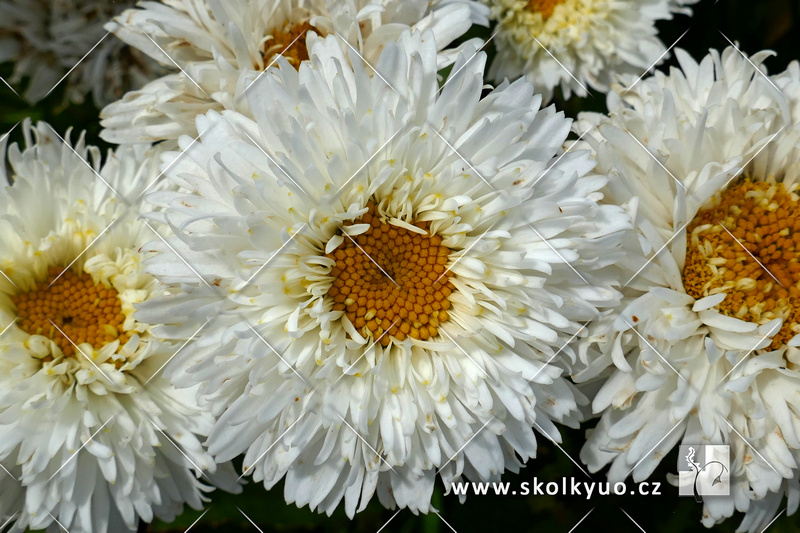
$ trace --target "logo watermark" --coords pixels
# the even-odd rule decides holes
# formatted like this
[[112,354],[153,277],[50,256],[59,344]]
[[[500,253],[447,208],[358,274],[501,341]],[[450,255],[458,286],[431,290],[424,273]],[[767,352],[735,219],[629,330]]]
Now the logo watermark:
[[679,495],[684,496],[694,496],[697,502],[703,502],[703,496],[726,496],[730,494],[730,457],[728,445],[681,445],[679,450],[678,467]]

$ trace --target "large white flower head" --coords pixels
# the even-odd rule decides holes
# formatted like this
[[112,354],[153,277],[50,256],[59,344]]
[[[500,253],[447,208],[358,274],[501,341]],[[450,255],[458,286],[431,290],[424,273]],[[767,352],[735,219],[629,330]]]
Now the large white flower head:
[[245,451],[245,471],[269,488],[285,477],[286,500],[330,513],[342,502],[349,516],[365,507],[376,491],[382,504],[428,512],[437,470],[447,486],[456,479],[492,480],[537,454],[534,427],[551,439],[561,439],[553,421],[575,426],[582,397],[562,374],[575,354],[565,344],[582,331],[580,326],[619,299],[605,268],[616,260],[617,236],[630,222],[621,207],[599,205],[604,177],[588,175],[593,165],[586,152],[560,153],[571,122],[552,108],[539,109],[541,99],[524,80],[501,86],[482,99],[484,54],[462,54],[440,95],[437,79],[437,50],[430,33],[407,33],[383,50],[374,77],[361,62],[346,57],[335,35],[317,42],[299,72],[284,58],[249,93],[255,121],[233,112],[198,117],[199,141],[183,137],[184,152],[175,155],[167,174],[184,191],[152,195],[164,211],[154,214],[178,232],[167,244],[155,240],[149,270],[174,287],[175,294],[142,307],[142,317],[177,325],[180,335],[204,324],[202,340],[176,357],[169,373],[178,387],[201,383],[201,399],[224,412],[209,439],[209,451],[222,461]]
[[577,124],[596,153],[600,170],[610,173],[609,196],[617,200],[638,197],[637,228],[645,260],[629,262],[630,274],[626,288],[627,304],[594,335],[605,352],[576,377],[587,380],[614,364],[592,406],[602,416],[582,452],[582,458],[594,471],[611,462],[609,477],[645,479],[679,440],[688,445],[728,444],[731,451],[731,496],[706,497],[703,520],[708,527],[740,510],[746,512],[741,531],[761,531],[776,514],[784,494],[788,496],[788,513],[796,511],[800,497],[797,474],[800,457],[800,353],[796,347],[800,329],[800,267],[797,249],[800,238],[800,165],[800,70],[796,63],[780,75],[767,77],[762,63],[769,54],[765,51],[748,58],[733,47],[721,53],[713,51],[698,64],[682,51],[677,52],[680,68],[642,80],[629,92],[618,86],[608,97],[609,115],[583,114]]
[[108,35],[103,25],[124,9],[135,4],[134,0],[111,2],[104,0],[1,0],[0,5],[0,63],[14,61],[14,72],[9,81],[14,86],[27,79],[23,96],[28,102],[35,103],[44,97],[60,83],[67,84],[66,98],[75,103],[82,103],[90,94],[98,108],[122,97],[126,91],[142,86],[162,70],[156,63],[137,50]]
[[195,116],[213,110],[233,109],[246,113],[247,101],[244,94],[255,79],[281,55],[296,67],[308,57],[308,48],[321,36],[336,34],[343,49],[356,48],[367,62],[374,63],[384,46],[398,37],[404,29],[432,30],[439,50],[438,63],[440,68],[452,63],[458,50],[444,50],[456,39],[461,36],[475,23],[488,25],[488,10],[476,0],[232,0],[224,2],[209,0],[166,0],[162,3],[146,2],[138,9],[128,10],[107,27],[121,38],[171,68],[181,70],[157,80],[102,110],[103,139],[117,143],[176,139],[185,133],[196,137]]
[[205,469],[211,474],[218,468],[195,436],[208,434],[214,418],[198,408],[192,392],[175,390],[159,372],[180,345],[153,337],[150,327],[134,318],[135,306],[159,293],[156,280],[144,272],[137,248],[154,236],[132,206],[157,175],[157,164],[145,146],[119,149],[100,167],[98,149],[85,147],[82,138],[71,146],[46,125],[24,125],[25,147],[11,146],[8,158],[11,175],[1,166],[0,245],[0,465],[3,471],[0,481],[0,519],[14,521],[11,531],[35,529],[92,533],[136,531],[140,520],[151,521],[155,515],[170,520],[187,504],[199,509],[203,492],[210,490],[209,481],[199,479]]
[[674,13],[692,13],[685,5],[694,4],[696,0],[482,0],[492,8],[491,19],[497,21],[497,34],[495,38],[497,53],[489,71],[489,78],[498,81],[526,76],[547,101],[558,87],[567,99],[573,93],[579,96],[587,96],[589,88],[606,93],[617,75],[631,73],[637,77],[666,57],[667,48],[657,35],[655,24],[658,20],[671,19]]

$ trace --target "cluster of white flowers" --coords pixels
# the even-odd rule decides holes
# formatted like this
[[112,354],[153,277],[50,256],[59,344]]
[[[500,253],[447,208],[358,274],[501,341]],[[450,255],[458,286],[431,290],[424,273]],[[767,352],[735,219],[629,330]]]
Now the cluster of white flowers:
[[[242,473],[269,489],[283,481],[286,502],[330,514],[342,506],[351,519],[375,497],[386,507],[429,513],[437,477],[446,491],[459,481],[494,481],[536,457],[539,438],[561,442],[560,425],[576,428],[592,414],[599,417],[580,454],[591,471],[607,469],[611,480],[645,480],[677,443],[730,445],[731,496],[705,499],[702,523],[710,526],[743,511],[742,531],[758,531],[770,523],[786,497],[792,514],[800,499],[800,64],[771,77],[762,66],[766,52],[749,57],[732,47],[697,61],[677,49],[678,70],[642,77],[668,54],[654,23],[688,11],[693,0],[164,0],[124,6],[79,0],[0,0],[0,61],[14,60],[12,85],[27,77],[26,99],[39,100],[71,70],[66,97],[77,103],[89,92],[100,106],[104,140],[121,145],[106,155],[43,124],[23,123],[23,144],[0,145],[0,418],[0,525],[76,533],[135,531],[141,522],[174,518],[187,505],[199,509],[211,489],[241,490],[230,462],[243,457]],[[583,113],[575,123],[547,103],[555,93],[586,95],[587,86],[607,93],[608,113]],[[497,54],[491,66],[472,28],[495,24]]]

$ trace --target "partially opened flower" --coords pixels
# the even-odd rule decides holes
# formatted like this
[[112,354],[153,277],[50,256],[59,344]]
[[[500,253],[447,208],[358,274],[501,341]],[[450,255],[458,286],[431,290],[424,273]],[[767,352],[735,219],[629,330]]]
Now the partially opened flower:
[[688,445],[727,444],[731,450],[731,497],[706,497],[703,521],[708,527],[739,510],[747,513],[740,529],[760,532],[776,514],[784,494],[788,496],[788,513],[796,511],[799,502],[798,471],[800,451],[800,353],[796,347],[800,330],[800,253],[800,173],[800,91],[800,70],[795,63],[785,73],[768,78],[761,63],[770,54],[763,52],[747,59],[732,47],[720,54],[714,50],[698,64],[679,50],[680,69],[640,81],[633,90],[609,94],[609,116],[583,114],[578,127],[596,152],[600,170],[610,173],[610,198],[638,198],[637,228],[646,262],[631,263],[626,302],[609,330],[595,333],[604,353],[576,377],[580,380],[592,378],[612,364],[616,367],[596,397],[592,408],[603,415],[581,455],[593,471],[611,462],[610,478],[646,479],[678,441]]
[[182,191],[152,195],[164,211],[153,215],[178,232],[167,244],[157,240],[145,249],[159,251],[148,269],[174,288],[174,294],[145,305],[141,314],[156,322],[175,323],[179,333],[206,324],[201,341],[181,353],[171,365],[172,380],[181,387],[201,383],[201,400],[224,412],[209,439],[209,449],[221,461],[245,452],[245,470],[269,489],[284,477],[286,500],[330,513],[342,502],[349,516],[366,506],[376,491],[382,504],[428,512],[437,471],[448,488],[454,479],[493,480],[537,454],[534,427],[551,439],[561,439],[553,421],[575,426],[582,397],[562,375],[575,353],[565,345],[601,307],[614,305],[619,297],[605,268],[616,260],[617,234],[630,224],[620,207],[599,205],[604,178],[588,175],[593,165],[585,153],[560,153],[571,122],[552,108],[539,109],[541,99],[526,81],[503,85],[482,99],[484,55],[468,51],[455,63],[453,76],[439,94],[436,47],[430,34],[408,33],[396,44],[388,44],[375,66],[382,75],[373,77],[361,62],[347,60],[335,35],[318,42],[298,71],[284,58],[249,93],[255,121],[233,112],[198,117],[199,141],[183,137],[184,155],[174,154],[167,174]]
[[482,0],[492,8],[491,19],[497,21],[497,34],[494,40],[498,52],[489,71],[489,78],[498,81],[525,76],[548,101],[558,87],[566,99],[573,93],[579,96],[587,96],[589,88],[606,93],[617,75],[633,74],[637,77],[666,58],[667,48],[657,35],[656,21],[672,18],[674,13],[691,14],[690,10],[684,6],[694,3],[698,0]]
[[[12,174],[6,176],[6,165],[1,165],[0,277],[0,465],[4,471],[0,479],[0,519],[14,521],[11,531],[42,529],[92,533],[136,531],[140,520],[151,521],[155,515],[170,520],[187,504],[199,509],[210,482],[200,469],[213,473],[217,467],[195,435],[206,435],[211,428],[213,417],[197,408],[192,391],[176,391],[159,372],[180,346],[154,337],[149,326],[136,320],[134,306],[159,294],[157,282],[143,271],[138,248],[153,236],[135,208],[137,199],[157,175],[157,165],[145,146],[119,149],[100,167],[98,149],[85,147],[82,138],[73,145],[63,141],[45,124],[24,125],[25,147],[11,146],[8,159]],[[229,480],[217,478],[230,487]]]
[[14,71],[9,81],[14,87],[24,82],[23,97],[30,103],[38,102],[61,83],[66,85],[66,98],[73,103],[81,103],[90,95],[97,106],[102,106],[122,97],[126,91],[140,87],[162,72],[161,68],[144,54],[109,35],[103,25],[127,7],[132,7],[136,1],[109,2],[105,0],[1,0],[0,5],[0,63],[13,61]]
[[397,38],[404,29],[431,30],[439,52],[437,65],[441,68],[454,62],[456,51],[444,49],[476,23],[488,25],[486,7],[473,0],[229,0],[223,3],[206,0],[178,0],[164,4],[152,2],[143,3],[141,8],[126,11],[107,27],[124,40],[175,71],[126,96],[102,111],[103,139],[117,143],[176,139],[185,133],[196,137],[195,116],[213,110],[233,109],[245,111],[247,103],[245,93],[255,79],[281,55],[295,67],[308,58],[308,47],[321,36],[336,34],[343,49],[357,48],[368,63],[374,63],[384,46]]

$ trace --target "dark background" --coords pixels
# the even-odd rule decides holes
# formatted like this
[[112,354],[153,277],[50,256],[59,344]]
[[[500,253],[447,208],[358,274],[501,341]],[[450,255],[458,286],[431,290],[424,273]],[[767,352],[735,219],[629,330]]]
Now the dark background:
[[[382,532],[423,533],[482,531],[549,532],[592,531],[648,532],[707,531],[700,523],[702,507],[691,498],[678,498],[676,489],[666,482],[666,474],[676,470],[677,452],[673,450],[649,480],[662,482],[662,496],[596,497],[589,501],[579,498],[540,496],[470,496],[463,506],[454,495],[444,496],[441,486],[437,486],[433,501],[441,515],[414,516],[409,510],[395,511],[383,509],[375,497],[368,509],[350,521],[341,510],[329,517],[284,504],[282,484],[268,493],[259,485],[249,483],[242,495],[232,496],[219,491],[214,493],[203,517],[195,524],[201,512],[189,510],[170,525],[158,523],[143,527],[141,531],[182,532],[190,527],[194,533],[257,531],[242,513],[246,513],[263,532],[340,532],[371,533]],[[689,30],[678,44],[699,60],[712,48],[722,49],[729,45],[722,32],[748,55],[768,47],[778,54],[765,62],[771,73],[779,72],[800,55],[797,32],[800,27],[800,0],[701,0],[694,8],[694,17],[679,16],[659,24],[661,38],[669,46],[685,31]],[[91,104],[64,106],[62,86],[46,99],[32,106],[19,99],[5,85],[0,85],[0,136],[25,117],[50,122],[62,135],[69,126],[86,131],[88,142],[108,147],[98,139],[97,110]],[[547,481],[559,481],[563,476],[585,480],[584,475],[558,447],[540,436],[539,456],[517,475],[506,473],[502,479],[516,485],[535,477]],[[564,102],[556,98],[556,105],[573,117],[581,110],[605,111],[604,95],[596,95]],[[575,430],[564,428],[562,449],[577,459],[585,429]],[[769,533],[799,531],[800,518],[781,515],[769,529]],[[742,518],[737,515],[712,531],[733,532]],[[11,65],[0,65],[0,74],[7,80],[11,71]],[[472,32],[487,39],[493,30],[481,29]],[[10,136],[13,141],[22,138],[18,127]],[[676,63],[673,58],[658,68],[663,70]],[[591,476],[596,481],[604,480],[604,471]],[[492,56],[491,43],[486,49]]]

